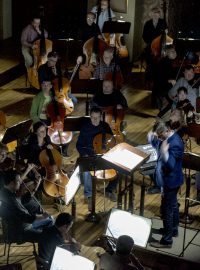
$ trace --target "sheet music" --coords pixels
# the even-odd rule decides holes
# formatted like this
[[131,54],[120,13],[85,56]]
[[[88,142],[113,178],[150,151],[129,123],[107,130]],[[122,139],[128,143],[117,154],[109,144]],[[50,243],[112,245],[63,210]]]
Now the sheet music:
[[117,238],[122,235],[129,235],[133,239],[135,244],[138,246],[142,247],[146,247],[148,239],[150,234],[151,228],[152,223],[151,220],[140,216],[135,215],[125,211],[116,209],[112,209],[109,219],[106,231],[106,236]]
[[95,263],[92,261],[84,257],[77,255],[75,255],[67,250],[59,247],[56,247],[50,270],[73,270],[77,269],[86,270],[94,270],[95,266]]
[[145,144],[147,145],[139,145],[135,148],[137,148],[142,151],[143,151],[148,154],[150,154],[150,158],[149,156],[148,160],[145,161],[145,163],[149,163],[152,162],[157,161],[158,157],[156,149],[150,144]]
[[80,181],[80,170],[78,165],[75,170],[69,180],[69,181],[65,187],[65,201],[66,205],[68,205],[75,195],[75,194],[77,191],[79,187],[81,182]]
[[135,168],[142,160],[143,162],[143,157],[140,156],[126,149],[122,149],[124,150],[117,150],[113,152],[111,152],[107,154],[103,155],[103,158],[111,162],[115,162],[131,170]]

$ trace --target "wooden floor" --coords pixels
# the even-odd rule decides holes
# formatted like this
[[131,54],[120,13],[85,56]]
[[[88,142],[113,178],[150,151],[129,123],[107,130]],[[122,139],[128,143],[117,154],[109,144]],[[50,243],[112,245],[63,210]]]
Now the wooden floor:
[[[145,84],[140,82],[143,77],[141,73],[132,73],[129,78],[128,82],[122,91],[128,100],[129,109],[126,115],[125,119],[127,123],[126,134],[127,132],[126,141],[134,146],[146,143],[146,137],[147,133],[151,128],[154,122],[157,111],[150,108],[150,98],[151,92],[144,89],[144,85],[142,90],[138,87]],[[32,99],[35,93],[31,92],[26,86],[24,76],[19,78],[0,88],[0,110],[2,110],[6,113],[7,127],[9,127],[13,125],[29,118],[29,113]],[[74,232],[76,239],[84,245],[84,255],[98,263],[98,259],[96,255],[96,250],[93,246],[93,249],[89,248],[99,236],[101,236],[104,232],[106,221],[106,216],[103,216],[100,223],[89,223],[85,221],[85,218],[88,213],[87,206],[84,202],[83,191],[82,186],[75,196],[77,207],[77,211],[76,220],[74,228]],[[144,216],[150,218],[159,217],[160,201],[160,195],[145,195],[145,207]],[[75,145],[77,139],[78,133],[75,133],[69,148],[70,157],[63,159],[63,166],[69,175],[74,166],[78,154],[76,150]],[[134,201],[135,213],[139,214],[140,188],[142,181],[142,176],[137,172],[135,173],[134,192]],[[55,216],[59,213],[53,206],[53,201],[47,198],[44,198],[44,207],[51,215]],[[194,228],[199,228],[200,224],[199,207],[191,208],[190,213],[195,217],[195,221],[190,225]],[[72,115],[84,115],[85,109],[85,105],[84,98],[79,98],[79,102]],[[97,212],[101,212],[104,211],[104,199],[102,194],[97,191],[97,199],[96,204]],[[179,194],[180,210],[181,214],[184,211],[185,185],[183,185]],[[31,253],[32,247],[18,248],[11,248],[11,254]],[[33,258],[22,262],[23,269],[35,270],[35,263]],[[105,202],[105,207],[106,211],[116,206],[116,204],[106,199]],[[200,147],[193,142],[193,151],[200,154]],[[71,206],[65,206],[63,210],[70,212],[71,210]],[[194,186],[192,186],[191,197],[196,195]],[[0,264],[5,263],[5,256],[0,258]],[[0,245],[0,252],[2,255],[3,249],[3,245]],[[17,258],[11,258],[9,262],[15,262]],[[147,185],[151,184],[148,178],[145,180]],[[103,186],[102,182],[100,185]]]

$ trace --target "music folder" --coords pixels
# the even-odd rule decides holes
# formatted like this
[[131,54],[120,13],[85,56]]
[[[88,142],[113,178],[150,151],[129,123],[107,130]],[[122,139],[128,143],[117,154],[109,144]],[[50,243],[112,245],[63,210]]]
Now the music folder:
[[106,228],[105,229],[105,236],[111,239],[112,240],[111,244],[117,240],[121,235],[127,235],[131,237],[134,241],[134,244],[140,247],[146,247],[149,237],[151,231],[152,223],[151,219],[136,215],[129,212],[113,208],[108,219]]
[[50,270],[73,270],[77,269],[86,270],[94,270],[95,268],[95,263],[92,261],[82,256],[78,255],[76,255],[65,249],[60,247],[56,247],[56,248],[51,265],[51,266]]
[[134,171],[133,170],[142,165],[149,156],[151,154],[146,153],[143,151],[126,143],[120,143],[115,146],[102,156],[102,160],[103,159],[109,163],[112,164],[113,168],[122,173],[126,174],[130,174]]

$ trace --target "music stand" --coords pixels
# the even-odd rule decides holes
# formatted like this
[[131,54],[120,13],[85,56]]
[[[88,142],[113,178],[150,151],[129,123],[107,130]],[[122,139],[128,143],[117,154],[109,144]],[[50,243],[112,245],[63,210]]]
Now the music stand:
[[130,22],[118,21],[106,21],[103,26],[102,33],[116,33],[129,34],[129,32],[131,24]]
[[117,209],[112,209],[112,210],[109,217],[107,221],[107,224],[105,230],[105,236],[115,241],[122,235],[127,235],[131,237],[134,241],[134,244],[140,247],[146,247],[149,237],[151,231],[152,223],[151,219],[146,218],[133,214],[129,213],[129,212]]
[[95,268],[95,263],[92,261],[82,256],[74,254],[66,249],[62,248],[62,245],[61,247],[57,246],[55,251],[54,254],[50,269],[51,270],[72,270],[76,269],[89,270],[94,270]]
[[13,141],[17,140],[17,147],[20,141],[21,140],[28,135],[32,122],[32,120],[30,119],[27,120],[23,121],[6,129],[6,131],[2,140],[2,141],[3,144],[7,144]]
[[[150,155],[126,143],[120,143],[114,147],[101,157],[104,159],[104,160],[120,173],[125,175],[126,177],[125,187],[122,191],[121,188],[121,182],[119,186],[118,204],[118,208],[121,209],[122,207],[122,198],[124,195],[125,201],[124,209],[126,210],[126,198],[128,191],[129,193],[129,205],[128,210],[133,213],[133,176],[134,172],[138,167],[142,165],[149,156]],[[129,185],[127,182],[128,181],[127,177],[131,178],[130,179]]]
[[[104,170],[108,169],[112,169],[113,167],[102,159],[102,155],[93,155],[95,156],[83,157],[79,157],[77,160],[76,164],[80,166],[80,172],[91,171]],[[101,219],[100,218],[98,214],[96,214],[95,209],[96,191],[96,177],[95,174],[92,178],[92,206],[91,213],[86,217],[86,221],[93,222],[97,222]]]
[[182,251],[181,256],[183,256],[184,252],[187,247],[192,241],[194,238],[188,243],[186,247],[185,248],[186,232],[187,224],[189,224],[194,220],[191,220],[188,211],[189,207],[190,195],[190,189],[191,183],[190,170],[200,171],[200,156],[193,153],[188,152],[184,153],[182,168],[189,169],[189,173],[187,177],[186,178],[186,186],[185,201],[185,205],[184,216],[185,214],[184,223],[184,232],[183,247]]

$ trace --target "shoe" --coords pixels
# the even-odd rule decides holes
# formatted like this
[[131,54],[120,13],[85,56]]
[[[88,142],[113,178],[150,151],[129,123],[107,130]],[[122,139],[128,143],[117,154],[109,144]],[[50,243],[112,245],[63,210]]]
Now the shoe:
[[156,248],[172,248],[172,244],[164,244],[159,241],[152,241],[154,242],[150,242],[150,246]]
[[155,186],[148,188],[148,189],[146,193],[150,195],[151,194],[157,194],[161,193],[161,191],[159,187]]
[[111,192],[105,192],[105,197],[109,199],[114,202],[118,201],[117,200],[117,198],[116,194],[115,194]]
[[200,205],[200,196],[198,196],[193,200],[195,201],[190,201],[189,203],[189,207],[193,207],[199,205]]

